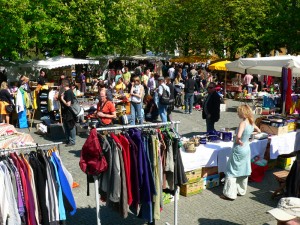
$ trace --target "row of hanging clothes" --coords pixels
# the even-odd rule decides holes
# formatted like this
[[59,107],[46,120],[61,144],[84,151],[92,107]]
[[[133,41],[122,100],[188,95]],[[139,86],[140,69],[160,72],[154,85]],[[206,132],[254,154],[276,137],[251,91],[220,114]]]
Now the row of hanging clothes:
[[54,225],[63,224],[66,219],[67,212],[74,216],[76,210],[76,205],[72,191],[72,186],[73,180],[72,176],[64,166],[56,148],[48,150],[38,150],[25,153],[23,149],[21,152],[4,152],[0,159],[0,225]]
[[174,195],[176,191],[177,187],[187,182],[187,179],[185,174],[180,152],[180,135],[173,130],[168,128],[156,129],[144,129],[132,128],[118,133],[112,132],[104,134],[98,134],[98,138],[105,157],[108,163],[108,169],[99,176],[99,191],[102,201],[106,202],[106,205],[118,211],[123,218],[127,217],[129,211],[140,218],[144,219],[150,223],[160,219],[160,214],[163,207],[163,192],[168,192]]

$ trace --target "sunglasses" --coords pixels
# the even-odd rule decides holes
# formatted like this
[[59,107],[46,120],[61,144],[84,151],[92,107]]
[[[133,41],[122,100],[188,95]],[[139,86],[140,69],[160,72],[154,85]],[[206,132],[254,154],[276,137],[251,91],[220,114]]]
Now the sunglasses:
[[215,87],[208,87],[208,89],[213,89]]
[[134,82],[140,82],[140,80],[134,80]]

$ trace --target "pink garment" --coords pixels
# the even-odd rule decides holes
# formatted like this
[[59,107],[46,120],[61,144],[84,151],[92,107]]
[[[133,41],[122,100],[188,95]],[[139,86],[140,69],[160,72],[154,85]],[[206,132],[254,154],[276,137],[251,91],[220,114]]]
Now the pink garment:
[[253,78],[254,77],[250,74],[246,74],[244,77],[244,84],[247,85],[251,84],[251,82]]

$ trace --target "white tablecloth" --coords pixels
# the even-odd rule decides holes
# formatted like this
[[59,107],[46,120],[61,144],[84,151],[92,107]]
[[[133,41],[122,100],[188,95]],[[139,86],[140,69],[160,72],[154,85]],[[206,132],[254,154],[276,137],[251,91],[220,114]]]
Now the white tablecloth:
[[289,154],[295,151],[296,151],[300,150],[300,132],[298,131],[296,132],[292,132],[285,134],[280,135],[278,136],[274,136],[270,137],[270,159],[275,159],[280,155],[285,154]]
[[[197,147],[195,153],[186,153],[183,148],[181,151],[182,160],[183,162],[185,171],[190,171],[198,168],[205,167],[209,167],[218,166],[219,172],[225,172],[227,160],[228,160],[233,144],[233,142],[220,142],[218,143],[208,143],[205,145],[201,145]],[[250,143],[251,153],[251,157],[258,155],[263,158],[264,156],[268,141],[267,138],[263,140],[255,140]]]

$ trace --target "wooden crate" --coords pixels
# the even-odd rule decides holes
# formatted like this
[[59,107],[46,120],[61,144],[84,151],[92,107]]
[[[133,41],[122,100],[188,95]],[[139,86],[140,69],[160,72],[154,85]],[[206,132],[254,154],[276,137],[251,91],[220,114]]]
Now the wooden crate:
[[189,171],[185,173],[188,180],[188,183],[192,183],[199,182],[201,180],[202,174],[202,168],[200,168],[195,170]]
[[274,135],[279,135],[288,133],[288,126],[276,127],[271,126],[267,124],[261,124],[260,127],[261,132],[263,132]]
[[180,194],[186,197],[189,196],[201,193],[203,190],[203,181],[202,179],[199,181],[194,183],[188,184],[190,183],[183,185],[181,185],[180,190]]
[[218,167],[203,167],[202,170],[202,177],[205,177],[213,175],[218,174]]

